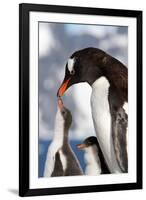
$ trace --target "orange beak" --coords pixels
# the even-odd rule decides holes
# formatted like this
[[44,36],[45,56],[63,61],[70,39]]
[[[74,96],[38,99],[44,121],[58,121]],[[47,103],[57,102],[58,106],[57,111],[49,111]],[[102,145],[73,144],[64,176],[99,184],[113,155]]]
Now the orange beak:
[[66,80],[61,86],[58,91],[57,96],[61,97],[61,95],[62,97],[65,92],[67,88],[68,84],[70,80],[70,78]]
[[86,147],[87,146],[83,143],[79,144],[78,144],[75,146],[79,149],[82,149]]

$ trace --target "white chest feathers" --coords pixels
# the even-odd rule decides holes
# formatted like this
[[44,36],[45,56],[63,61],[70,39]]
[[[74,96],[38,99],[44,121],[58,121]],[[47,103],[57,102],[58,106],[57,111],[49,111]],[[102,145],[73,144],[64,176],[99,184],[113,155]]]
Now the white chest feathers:
[[87,147],[85,150],[85,152],[84,157],[86,165],[85,172],[86,175],[97,175],[101,174],[101,165],[100,160],[98,154],[98,150],[96,146],[94,145],[90,147]]
[[62,165],[63,169],[63,171],[65,171],[67,167],[67,159],[62,150],[60,150],[59,153]]
[[123,110],[124,109],[126,114],[128,115],[128,103],[126,101],[123,106]]
[[91,105],[92,111],[92,115],[97,138],[99,143],[105,159],[111,172],[114,173],[121,172],[117,162],[113,146],[113,143],[111,133],[111,116],[110,111],[108,98],[109,88],[110,85],[108,80],[104,77],[101,77],[94,82],[92,86]]

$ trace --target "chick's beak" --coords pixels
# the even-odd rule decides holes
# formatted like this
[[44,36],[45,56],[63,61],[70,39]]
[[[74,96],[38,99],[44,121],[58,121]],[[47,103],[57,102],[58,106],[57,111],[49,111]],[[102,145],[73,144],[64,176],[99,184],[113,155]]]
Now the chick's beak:
[[79,149],[83,149],[87,146],[83,143],[79,144],[78,144],[75,146]]
[[57,104],[58,102],[58,107],[61,111],[63,107],[63,102],[61,98],[58,98]]

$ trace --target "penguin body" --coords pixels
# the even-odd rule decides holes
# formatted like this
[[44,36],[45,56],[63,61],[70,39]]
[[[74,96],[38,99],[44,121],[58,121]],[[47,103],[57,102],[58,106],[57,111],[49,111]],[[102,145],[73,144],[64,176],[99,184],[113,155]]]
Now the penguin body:
[[127,110],[128,106],[128,71],[126,67],[119,61],[100,49],[90,47],[77,51],[72,54],[67,63],[66,66],[65,76],[63,82],[58,91],[58,96],[62,96],[69,87],[75,84],[82,82],[86,82],[92,87],[91,104],[92,116],[97,138],[102,152],[111,173],[124,173],[128,172],[128,154],[127,150],[128,118],[128,114]]

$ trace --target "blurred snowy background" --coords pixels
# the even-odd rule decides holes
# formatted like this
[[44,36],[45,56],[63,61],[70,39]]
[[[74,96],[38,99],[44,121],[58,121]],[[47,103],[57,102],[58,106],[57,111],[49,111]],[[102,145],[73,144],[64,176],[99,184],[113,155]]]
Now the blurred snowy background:
[[[128,27],[116,26],[87,25],[70,24],[56,23],[44,23],[40,22],[39,25],[39,178],[43,175],[44,166],[46,155],[47,149],[50,143],[53,136],[54,125],[54,121],[57,109],[56,104],[56,94],[59,87],[64,77],[65,67],[66,62],[73,52],[77,50],[82,49],[88,47],[93,47],[100,48],[121,61],[127,66],[128,62]],[[83,159],[83,152],[76,149],[76,144],[79,143],[89,136],[95,135],[92,120],[90,106],[90,99],[91,89],[89,85],[85,83],[81,83],[73,86],[67,90],[63,98],[64,103],[66,107],[70,109],[73,117],[72,125],[70,131],[70,140],[72,147],[81,163],[83,170],[85,166]]]

